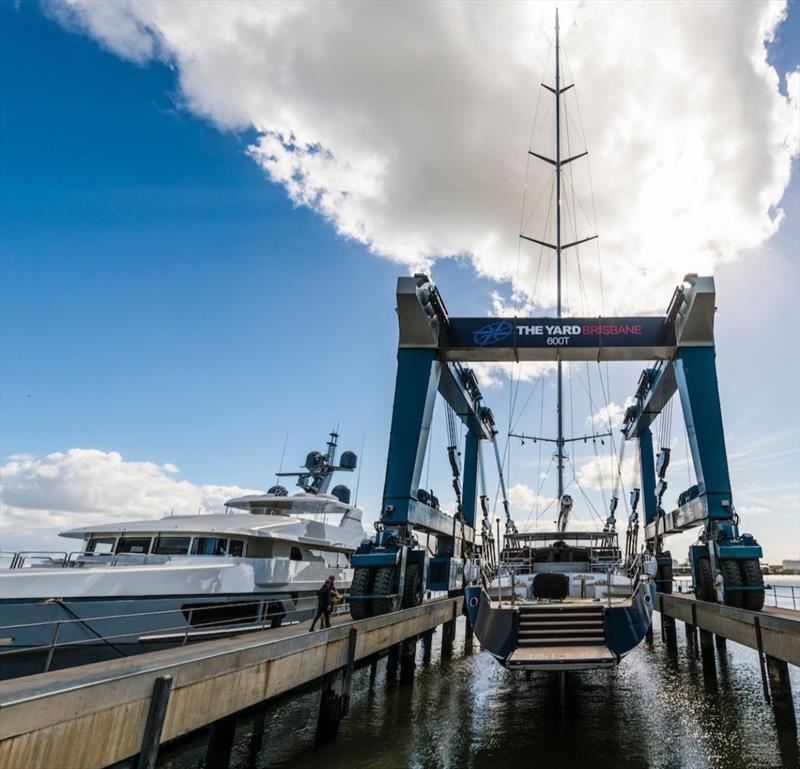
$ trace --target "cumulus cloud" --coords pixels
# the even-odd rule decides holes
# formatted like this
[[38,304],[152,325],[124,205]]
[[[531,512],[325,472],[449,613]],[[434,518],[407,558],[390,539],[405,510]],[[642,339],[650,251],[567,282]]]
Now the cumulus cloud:
[[[176,0],[48,0],[48,11],[68,27],[86,32],[115,54],[137,62],[161,60],[175,68],[182,105],[225,130],[255,129],[256,137],[247,152],[297,205],[308,206],[327,219],[338,232],[413,270],[448,256],[467,257],[480,274],[499,281],[515,280],[514,305],[547,309],[554,303],[552,253],[518,240],[522,191],[525,187],[524,231],[552,239],[552,168],[528,156],[535,103],[540,105],[533,147],[543,154],[551,154],[552,97],[538,86],[552,77],[552,5],[543,3],[439,3],[183,2]],[[568,252],[565,267],[566,309],[596,313],[663,309],[671,287],[688,271],[706,272],[767,240],[781,224],[780,204],[798,148],[798,72],[789,73],[781,96],[783,76],[767,64],[765,48],[785,16],[785,3],[574,3],[561,8],[567,79],[578,85],[564,97],[566,150],[574,155],[588,145],[591,163],[570,163],[564,192],[566,237],[583,237],[599,227],[601,251],[593,243]],[[600,253],[606,282],[601,293],[599,275]]]
[[580,486],[586,491],[590,490],[610,492],[614,487],[619,473],[624,488],[629,489],[638,482],[636,478],[635,458],[630,454],[622,459],[621,472],[618,468],[618,462],[617,457],[609,455],[599,455],[581,465],[576,471],[576,479]]
[[4,550],[19,547],[15,542],[25,542],[25,547],[43,547],[36,540],[37,536],[48,537],[67,528],[118,521],[151,519],[166,515],[223,512],[225,500],[255,491],[232,486],[198,485],[179,478],[179,469],[173,465],[141,461],[127,461],[117,452],[73,448],[65,452],[55,452],[42,457],[23,455],[12,456],[0,469],[0,482],[2,490],[2,537]]
[[627,408],[635,402],[634,398],[629,396],[622,405],[612,402],[607,405],[602,407],[594,414],[586,417],[587,424],[595,430],[605,430],[614,432],[621,429],[623,417]]

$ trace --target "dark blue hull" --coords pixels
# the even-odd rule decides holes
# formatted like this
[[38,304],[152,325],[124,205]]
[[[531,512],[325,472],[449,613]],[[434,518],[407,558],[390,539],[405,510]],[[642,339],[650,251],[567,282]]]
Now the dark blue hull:
[[[506,667],[526,668],[526,664],[519,662],[520,655],[515,653],[524,644],[520,634],[520,613],[517,608],[492,606],[491,600],[483,588],[479,586],[470,586],[465,589],[466,611],[476,636],[482,647]],[[650,582],[641,581],[637,587],[629,604],[622,606],[607,606],[597,602],[584,604],[584,608],[593,608],[599,617],[602,610],[602,622],[604,654],[604,662],[596,667],[608,666],[608,661],[617,662],[643,640],[651,623],[655,586]],[[572,640],[561,646],[555,642],[549,646],[544,643],[538,645],[538,650],[547,649],[554,669],[574,658],[576,648],[580,646],[579,641]],[[566,612],[581,604],[548,604],[546,608],[557,613],[559,607]],[[558,649],[567,649],[562,660],[558,659]],[[594,667],[590,662],[575,667],[582,669]],[[536,663],[532,668],[542,669],[545,665]]]

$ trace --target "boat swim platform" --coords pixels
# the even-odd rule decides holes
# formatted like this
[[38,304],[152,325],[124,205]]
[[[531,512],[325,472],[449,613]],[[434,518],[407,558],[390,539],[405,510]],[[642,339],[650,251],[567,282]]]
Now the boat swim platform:
[[[308,632],[308,622],[102,662],[13,679],[0,683],[0,767],[35,769],[101,769],[138,755],[138,766],[153,766],[159,745],[225,719],[248,708],[317,682],[330,682],[340,672],[345,691],[332,699],[338,703],[347,702],[353,667],[390,650],[409,647],[412,655],[418,638],[444,624],[442,637],[443,655],[448,644],[451,649],[456,619],[462,614],[463,596],[430,599],[417,607],[353,622],[348,614],[334,618],[331,629]],[[336,720],[347,711],[337,705]],[[141,760],[146,755],[152,756],[152,762]]]
[[507,661],[508,668],[512,670],[516,669],[528,671],[574,671],[617,666],[616,656],[606,647],[601,645],[574,645],[572,646],[553,646],[519,647],[511,654]]

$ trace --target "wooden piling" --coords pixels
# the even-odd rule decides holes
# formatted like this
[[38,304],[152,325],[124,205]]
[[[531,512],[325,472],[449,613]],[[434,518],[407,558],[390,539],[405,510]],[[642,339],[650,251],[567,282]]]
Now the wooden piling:
[[392,681],[397,678],[400,648],[400,644],[394,644],[389,650],[387,658],[387,662],[386,675],[387,681]]
[[320,746],[335,740],[342,714],[342,695],[337,689],[334,680],[338,673],[328,677],[322,689],[315,738],[315,746]]
[[404,641],[400,645],[400,683],[405,684],[413,681],[416,664],[417,637],[413,637]]
[[793,711],[793,707],[791,685],[787,661],[777,659],[769,655],[764,655],[766,661],[766,665],[773,707],[777,709],[781,708],[785,708]]
[[716,666],[714,650],[713,634],[703,629],[699,629],[699,642],[704,674],[716,677]]
[[451,619],[443,624],[442,629],[442,635],[441,656],[443,660],[452,656],[453,644],[455,637],[457,613],[457,608],[454,604]]
[[211,733],[207,747],[205,762],[205,769],[228,769],[234,740],[237,721],[237,716],[234,714],[218,721],[211,727]]
[[677,635],[675,619],[662,613],[661,615],[662,633],[667,649],[671,652],[677,651]]
[[431,659],[432,649],[433,629],[425,631],[422,635],[423,649],[423,664],[429,664]]
[[171,674],[158,677],[155,681],[140,751],[137,763],[137,769],[154,769],[156,763],[162,730],[170,696],[173,680]]

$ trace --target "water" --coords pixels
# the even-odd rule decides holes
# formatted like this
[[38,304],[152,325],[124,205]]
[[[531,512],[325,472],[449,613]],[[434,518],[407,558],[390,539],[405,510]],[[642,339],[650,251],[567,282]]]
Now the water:
[[[354,674],[351,711],[342,722],[335,742],[313,749],[320,691],[312,691],[267,709],[261,746],[252,739],[258,716],[250,714],[239,719],[230,766],[234,769],[264,769],[283,766],[295,769],[500,769],[504,767],[562,769],[704,769],[798,767],[800,751],[796,728],[777,716],[763,698],[757,653],[731,642],[717,660],[717,678],[704,676],[702,665],[689,654],[682,623],[678,622],[678,653],[670,653],[660,638],[659,616],[655,614],[653,645],[643,644],[626,657],[617,669],[567,673],[563,692],[557,674],[535,673],[528,682],[522,674],[505,671],[476,644],[474,653],[464,654],[464,621],[460,619],[453,659],[442,663],[438,657],[440,633],[435,634],[431,663],[424,663],[420,643],[414,684],[386,683],[386,661],[381,661],[373,678],[369,666]],[[203,769],[208,735],[205,731],[161,751],[158,769]],[[790,666],[795,712],[800,713],[800,671]]]

